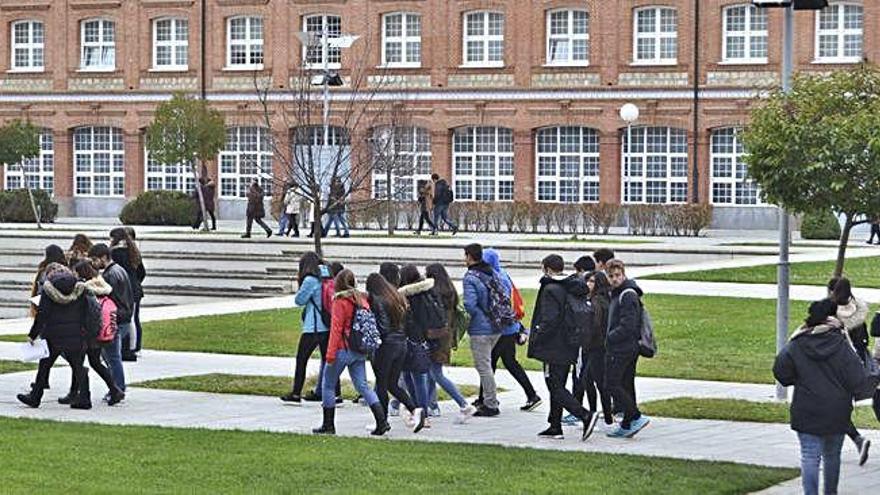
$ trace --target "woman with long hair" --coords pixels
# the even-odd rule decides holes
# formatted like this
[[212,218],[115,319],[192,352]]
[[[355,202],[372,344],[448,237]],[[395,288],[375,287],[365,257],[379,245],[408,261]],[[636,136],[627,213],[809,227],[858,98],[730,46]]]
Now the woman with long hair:
[[605,339],[610,302],[609,295],[611,287],[607,277],[603,272],[595,271],[587,274],[586,279],[587,285],[590,291],[589,296],[590,302],[593,309],[593,319],[590,323],[588,332],[582,336],[581,345],[581,367],[575,392],[575,398],[579,403],[583,403],[583,397],[586,392],[590,411],[597,412],[597,398],[601,401],[604,420],[607,425],[613,424],[611,399],[604,386]]
[[[308,360],[316,349],[320,349],[322,359],[326,354],[329,337],[329,326],[325,323],[323,315],[322,284],[323,279],[329,278],[329,271],[317,253],[309,251],[303,254],[299,261],[297,275],[297,290],[294,300],[295,304],[302,308],[301,313],[302,328],[297,348],[295,363],[295,371],[291,392],[279,398],[283,401],[298,405],[302,402],[301,392],[305,382]],[[305,399],[312,401],[318,399],[317,394],[313,393]],[[319,373],[319,385],[321,377]]]
[[[31,298],[42,294],[44,283],[47,277],[47,269],[51,264],[55,263],[67,266],[67,260],[64,251],[58,246],[54,244],[49,244],[44,251],[44,259],[38,265],[36,273],[32,285]],[[31,302],[30,314],[33,318],[36,316],[37,305]]]
[[118,227],[110,230],[110,247],[112,260],[124,268],[128,275],[131,285],[133,298],[132,321],[136,334],[127,336],[122,343],[122,361],[137,361],[136,353],[140,351],[142,344],[142,328],[139,317],[141,302],[144,296],[143,283],[146,273],[141,254],[135,239],[135,231],[130,227]]
[[93,244],[89,237],[85,234],[79,233],[75,235],[70,247],[67,252],[68,266],[72,269],[81,261],[88,260],[88,252]]
[[408,306],[404,327],[407,340],[408,352],[407,360],[404,369],[404,380],[409,391],[419,406],[427,411],[429,404],[428,375],[429,367],[428,359],[424,358],[424,354],[415,351],[424,351],[426,345],[428,328],[436,323],[436,316],[430,311],[431,307],[430,301],[433,296],[431,290],[434,285],[434,280],[425,280],[415,265],[409,264],[401,267],[399,293],[406,298]]
[[418,407],[408,393],[401,387],[399,383],[407,352],[404,326],[408,305],[406,299],[378,273],[373,273],[367,277],[366,288],[370,305],[375,317],[383,341],[372,360],[373,369],[376,381],[375,389],[384,410],[387,414],[389,402],[389,392],[403,404],[409,414],[404,416],[404,422],[416,432],[423,428],[426,416],[424,409]]
[[348,344],[356,312],[360,309],[370,310],[370,305],[367,297],[357,289],[354,274],[346,268],[335,277],[335,292],[333,303],[329,344],[325,359],[326,364],[322,385],[323,422],[321,426],[312,431],[317,434],[335,434],[335,409],[334,390],[344,369],[348,368],[350,378],[357,392],[363,396],[369,407],[375,420],[375,428],[370,434],[377,436],[383,435],[391,429],[387,421],[385,412],[375,392],[369,387],[366,376],[366,355],[349,348]]

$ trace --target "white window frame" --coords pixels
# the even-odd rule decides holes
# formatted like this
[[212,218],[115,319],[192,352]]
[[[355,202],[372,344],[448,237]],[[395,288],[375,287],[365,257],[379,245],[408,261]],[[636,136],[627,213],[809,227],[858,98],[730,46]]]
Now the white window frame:
[[[266,128],[257,126],[234,126],[226,128],[226,141],[223,149],[218,155],[219,197],[223,199],[247,200],[247,190],[253,179],[258,179],[263,187],[265,196],[272,196],[273,169],[272,168],[273,154],[270,142],[270,130]],[[254,131],[255,142],[245,150],[243,145],[248,143],[242,141],[243,131],[248,133]],[[235,185],[235,194],[229,194],[227,185],[231,182]]]
[[[398,201],[413,201],[418,199],[418,183],[431,181],[432,166],[431,141],[430,132],[427,128],[415,126],[404,126],[391,129],[387,127],[376,128],[373,132],[373,139],[374,143],[391,139],[400,140],[396,143],[378,145],[392,148],[383,150],[390,154],[396,153],[401,167],[406,166],[411,173],[401,173],[400,169],[392,171],[393,191],[394,199]],[[383,149],[374,149],[376,164],[373,171],[372,195],[373,199],[382,199],[386,197],[387,191],[387,178],[386,173],[381,167],[381,154]],[[380,133],[388,133],[384,137]]]
[[[864,7],[861,3],[851,2],[835,2],[829,4],[825,9],[816,11],[815,16],[814,63],[833,64],[838,63],[843,64],[858,63],[862,61],[864,54],[864,44],[865,40],[864,33]],[[837,39],[837,48],[835,56],[827,57],[820,56],[820,36],[823,35],[835,35]],[[845,13],[846,7],[856,7],[861,10],[862,21],[860,29],[847,29],[845,26]],[[862,47],[862,53],[858,56],[844,56],[845,40],[845,36],[850,36],[858,34],[861,39]],[[837,10],[836,16],[837,26],[835,30],[825,31],[820,30],[822,12],[828,9]]]
[[[454,129],[452,142],[453,184],[457,199],[461,201],[493,201],[510,202],[514,200],[515,192],[515,174],[513,130],[509,128],[489,126],[466,126]],[[478,162],[486,158],[491,162],[492,173],[487,175],[477,174]],[[478,199],[477,191],[481,181],[492,189],[491,196]],[[460,173],[459,158],[463,162],[470,162],[470,173]],[[510,174],[498,173],[503,161],[509,162]],[[485,145],[489,145],[491,149],[478,150],[482,138],[490,138],[482,141]],[[500,142],[503,134],[510,138],[506,143]],[[465,135],[470,142],[469,148],[466,141],[458,141]],[[502,148],[501,144],[509,145],[509,149]]]
[[[256,15],[241,15],[227,18],[226,27],[226,65],[225,70],[260,70],[264,68],[265,60],[265,23],[263,17]],[[233,21],[244,20],[245,24],[245,38],[241,40],[232,40],[232,27]],[[244,46],[247,61],[246,63],[241,63],[233,64],[232,57],[232,46]],[[259,24],[262,36],[259,38],[254,37],[254,30],[255,24]],[[257,49],[259,47],[260,63],[255,63],[250,61],[258,54]]]
[[[650,6],[646,7],[636,8],[633,12],[633,21],[632,32],[633,36],[632,55],[633,60],[632,65],[655,66],[673,66],[678,64],[677,58],[679,50],[678,35],[678,13],[675,8],[666,6]],[[653,10],[655,14],[654,30],[647,33],[638,33],[638,26],[639,14]],[[638,45],[639,39],[654,39],[654,50],[651,58],[639,59]],[[676,29],[672,32],[665,32],[661,30],[663,11],[671,11],[675,16]],[[662,58],[662,40],[671,39],[675,40],[676,48],[675,58]]]
[[[769,22],[767,9],[759,8],[751,4],[738,4],[724,7],[722,14],[722,64],[768,64],[768,58],[766,55],[769,51]],[[745,31],[732,32],[728,31],[728,15],[735,9],[741,9],[745,8]],[[729,37],[744,37],[744,57],[734,58],[728,56],[728,49]],[[763,37],[765,46],[765,57],[755,57],[751,56],[753,43]],[[757,14],[765,17],[765,30],[761,31],[757,30],[752,30],[752,20]]]
[[[462,17],[462,67],[475,68],[497,68],[504,67],[505,45],[506,15],[502,12],[488,10],[466,11]],[[473,61],[468,60],[468,43],[472,41],[475,42],[481,42],[483,46],[481,59]],[[468,34],[469,18],[472,16],[481,16],[482,29],[481,34],[475,35]],[[502,56],[501,60],[493,61],[489,61],[489,43],[501,41],[501,52]],[[501,17],[501,25],[502,29],[500,35],[494,35],[490,34],[490,16],[497,15]]]
[[[535,138],[535,201],[543,203],[598,203],[600,199],[600,156],[599,133],[596,129],[580,126],[554,126],[538,129]],[[561,196],[563,182],[577,182],[577,201],[562,201]],[[563,145],[564,130],[575,130],[577,136],[576,151],[562,151]],[[563,175],[561,171],[564,158],[577,160],[578,172],[576,177]],[[553,186],[553,199],[541,198],[542,188],[544,184]],[[542,159],[552,162],[554,174],[542,174]],[[585,190],[587,186],[595,187],[596,193],[595,198],[585,199]],[[552,140],[554,151],[542,151],[543,145],[552,141],[543,141],[545,137]],[[588,175],[584,172],[588,168],[594,168],[595,173]]]
[[[382,67],[397,68],[420,68],[422,57],[422,39],[421,14],[410,12],[392,12],[382,15],[382,40],[381,53]],[[387,23],[389,18],[395,16],[400,16],[401,20],[401,27],[400,36],[388,36],[387,31]],[[387,45],[394,44],[400,45],[400,52],[401,60],[398,62],[389,62],[387,59]],[[413,43],[418,45],[418,60],[414,61],[408,61],[410,53],[410,47]],[[412,24],[416,24],[418,28],[418,36],[412,36],[408,34]]]
[[[189,31],[189,24],[187,18],[171,17],[156,18],[152,22],[152,66],[151,71],[188,71],[189,49],[188,51]],[[171,39],[159,41],[158,36],[158,27],[160,22],[166,22],[171,23],[169,27]],[[158,55],[159,47],[164,47],[169,49],[172,63],[159,65]],[[177,58],[177,50],[182,47],[185,51],[185,56],[182,65]],[[186,31],[186,37],[182,40],[178,39],[182,26]]]
[[[9,72],[43,72],[45,69],[45,25],[41,20],[28,19],[13,22],[10,26],[10,68]],[[26,26],[27,34],[27,41],[22,43],[16,42],[16,29],[20,26]],[[27,65],[17,65],[16,52],[23,49],[27,55]],[[36,29],[38,25],[41,31],[42,41],[36,41]],[[39,64],[36,63],[39,52]]]
[[[40,131],[40,151],[38,156],[15,164],[6,164],[5,175],[5,190],[20,189],[25,182],[33,189],[39,189],[46,190],[50,195],[54,195],[54,136],[51,130],[43,127]],[[21,165],[25,165],[22,171]],[[23,181],[21,175],[25,176]]]
[[[628,150],[629,142],[627,129],[623,129],[621,148],[621,195],[623,204],[680,204],[688,202],[688,185],[689,161],[687,135],[685,130],[672,127],[656,126],[641,126],[631,128],[634,134],[644,129],[642,142],[638,142],[634,135],[632,144],[637,144],[641,152],[633,153]],[[660,129],[665,130],[665,153],[657,152],[648,152],[649,139],[650,131]],[[663,156],[665,164],[665,175],[661,177],[648,177],[648,160],[652,157]],[[648,183],[657,183],[664,182],[664,188],[665,202],[648,201]],[[672,132],[685,136],[684,151],[672,152]],[[632,156],[639,159],[641,173],[636,175],[629,175],[628,159]],[[671,201],[674,184],[684,186],[685,196],[680,201]],[[673,161],[684,158],[684,176],[673,176]],[[629,184],[639,185],[641,199],[630,199]]]
[[[748,175],[743,159],[745,153],[738,135],[742,129],[737,127],[724,127],[712,129],[710,136],[710,200],[713,205],[722,206],[753,207],[767,206],[761,201],[760,189]],[[730,144],[733,151],[716,151],[716,139],[732,132],[732,140]],[[715,185],[725,186],[729,188],[730,201],[716,201]],[[755,193],[755,202],[740,202],[740,189],[753,189]],[[725,160],[729,165],[731,171],[723,176],[717,176],[717,166],[720,160]],[[746,171],[739,177],[738,171],[742,167]]]
[[[548,10],[546,14],[546,44],[545,63],[547,66],[578,67],[585,67],[590,65],[590,30],[591,18],[587,9],[566,8]],[[563,13],[567,13],[567,20],[568,28],[565,34],[552,35],[552,30],[551,19],[553,14]],[[562,40],[568,42],[568,57],[564,60],[553,60],[551,46],[553,40]],[[587,32],[582,34],[574,34],[574,17],[576,12],[585,14],[587,22]],[[573,45],[575,41],[583,41],[586,45],[586,60],[574,60],[573,57],[574,52]]]
[[[191,164],[186,162],[173,164],[161,164],[152,159],[148,150],[145,145],[144,150],[144,191],[151,191],[161,190],[170,191],[178,191],[186,193],[191,193],[194,189],[195,180],[192,173]],[[169,188],[169,183],[175,184]],[[154,184],[159,183],[158,187]]]
[[[78,197],[124,197],[125,189],[125,157],[123,132],[120,128],[107,126],[85,126],[74,129],[73,143],[74,195]],[[97,178],[107,179],[108,190],[106,194],[96,192],[95,182]],[[95,171],[96,158],[100,156],[106,156],[108,167],[106,171]],[[78,137],[80,133],[87,134],[90,149],[78,149]],[[98,147],[96,137],[98,130],[102,131],[106,130],[106,146]],[[88,187],[84,192],[80,192],[79,179],[88,179]],[[80,163],[81,158],[88,166],[88,170],[81,170]]]
[[[328,30],[328,39],[341,37],[342,33],[342,16],[334,14],[315,14],[302,17],[302,31],[315,33],[316,44],[311,47],[304,45],[302,49],[302,63],[305,69],[310,70],[319,69],[323,69],[325,60],[327,61],[327,68],[336,70],[341,69],[342,63],[341,48],[328,45],[326,52],[322,45],[321,36],[324,30]],[[321,31],[308,31],[308,21],[311,19],[321,19]],[[335,18],[339,20],[339,32],[330,32],[328,25],[329,18]],[[310,49],[320,52],[319,60],[315,62],[309,62],[308,53]],[[338,59],[338,61],[330,60],[332,59]]]
[[[115,44],[116,36],[116,25],[115,21],[105,18],[93,18],[80,21],[80,72],[112,72],[116,70],[116,48]],[[98,41],[86,41],[86,25],[93,23],[98,23]],[[90,48],[99,50],[97,59],[100,63],[89,65],[86,64],[86,50]],[[112,59],[112,64],[104,63],[104,59],[103,52],[108,49]],[[108,40],[108,30],[112,39]]]

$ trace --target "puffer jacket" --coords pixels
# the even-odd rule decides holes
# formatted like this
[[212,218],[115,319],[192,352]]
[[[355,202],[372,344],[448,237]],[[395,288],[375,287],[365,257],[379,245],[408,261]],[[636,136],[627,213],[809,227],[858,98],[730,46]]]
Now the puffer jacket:
[[418,282],[400,287],[397,291],[407,299],[409,306],[404,327],[406,335],[409,339],[415,342],[422,342],[428,339],[429,330],[437,330],[447,327],[446,314],[445,309],[439,299],[433,291],[435,280],[430,278]]
[[565,329],[565,309],[566,299],[569,294],[578,297],[586,298],[589,291],[585,281],[577,275],[559,276],[544,276],[540,282],[540,287],[533,313],[531,329],[529,338],[528,357],[550,364],[568,365],[577,362],[579,351],[577,345],[572,345],[567,341]]
[[497,276],[488,264],[482,261],[469,267],[463,279],[463,291],[464,307],[471,317],[468,335],[490,335],[498,333],[491,321],[488,313],[489,303],[489,288],[478,278],[477,271],[492,277]]
[[639,341],[641,337],[641,303],[640,299],[643,293],[634,280],[628,278],[621,286],[612,290],[608,314],[608,329],[606,335],[606,351],[611,354],[622,355],[628,355],[639,354]]
[[64,352],[82,352],[84,343],[84,329],[88,308],[87,302],[85,298],[86,286],[69,273],[59,274],[44,282],[43,291],[34,321],[29,334],[30,339],[34,339],[40,336],[46,340],[51,348]]
[[335,293],[333,302],[329,342],[326,357],[326,362],[330,364],[335,362],[337,353],[341,350],[348,348],[348,341],[352,327],[355,305],[370,309],[369,303],[366,297],[355,289]]

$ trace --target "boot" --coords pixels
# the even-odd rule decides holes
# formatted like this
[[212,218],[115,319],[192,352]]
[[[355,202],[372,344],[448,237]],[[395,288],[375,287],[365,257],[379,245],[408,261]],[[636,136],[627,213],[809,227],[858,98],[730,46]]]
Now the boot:
[[88,377],[88,368],[84,368],[80,371],[79,388],[79,392],[71,402],[69,406],[73,409],[87,410],[92,408]]
[[325,434],[334,435],[336,434],[334,421],[335,417],[335,406],[330,408],[323,408],[323,422],[321,427],[312,430],[314,434]]
[[77,387],[74,379],[74,383],[72,383],[68,395],[58,398],[58,403],[62,405],[69,405],[76,400],[77,394]]
[[109,392],[110,393],[110,397],[107,403],[110,407],[120,402],[125,399],[125,393],[114,384],[114,385]]
[[21,402],[33,408],[37,408],[40,406],[42,397],[43,396],[44,388],[36,384],[32,384],[32,388],[30,393],[26,394],[18,394],[17,399]]
[[381,436],[388,432],[391,428],[387,421],[385,413],[381,403],[378,402],[371,405],[370,408],[376,422],[376,428],[370,434],[376,436]]

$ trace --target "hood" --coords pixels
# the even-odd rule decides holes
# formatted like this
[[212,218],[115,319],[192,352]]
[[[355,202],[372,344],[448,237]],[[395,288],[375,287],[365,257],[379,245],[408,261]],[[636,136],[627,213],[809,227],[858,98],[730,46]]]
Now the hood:
[[112,287],[104,280],[102,276],[98,275],[98,276],[90,280],[84,282],[85,289],[89,291],[96,296],[106,296],[112,292]]
[[546,285],[553,285],[557,284],[562,286],[567,292],[575,296],[581,296],[586,297],[589,293],[589,289],[584,279],[575,274],[569,275],[568,276],[560,274],[552,276],[546,275],[540,281],[542,288]]
[[429,291],[434,288],[435,280],[431,278],[429,278],[422,281],[400,287],[397,292],[402,296],[406,297]]
[[801,326],[792,336],[791,341],[797,341],[806,354],[811,360],[818,361],[825,361],[835,354],[843,346],[850,345],[842,331],[842,324],[834,318],[829,318],[826,323],[812,327]]
[[481,261],[477,263],[469,266],[468,269],[482,272],[488,275],[493,275],[495,271],[493,269],[486,261]]
[[500,254],[494,249],[490,248],[483,251],[483,261],[490,266],[493,270],[497,272],[501,272],[500,259]]
[[865,323],[868,315],[868,306],[862,301],[853,297],[847,305],[839,305],[837,311],[837,319],[841,321],[846,329],[849,330],[859,326]]
[[122,240],[118,242],[118,243],[111,247],[111,250],[120,249],[127,249],[128,247],[127,241],[123,240]]
[[642,289],[638,286],[635,280],[627,278],[621,286],[612,290],[612,297],[617,298],[624,291],[628,289],[632,289],[636,291],[636,292],[641,299],[644,293]]
[[350,289],[342,291],[336,292],[334,295],[334,299],[353,299],[360,296],[359,290],[355,289]]
[[65,273],[46,281],[43,286],[44,294],[48,295],[53,301],[59,304],[69,304],[77,300],[83,293],[85,289],[85,285],[77,280],[72,274]]

